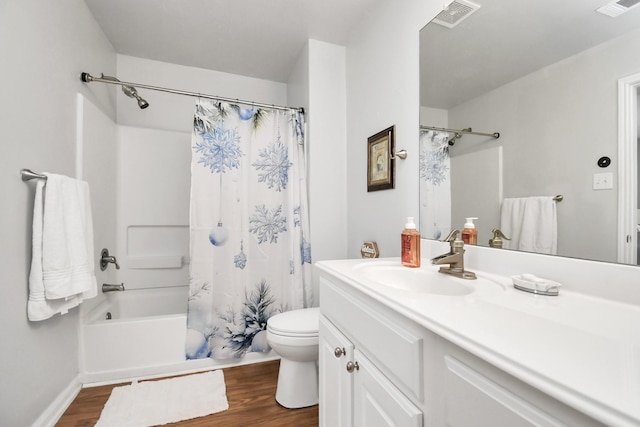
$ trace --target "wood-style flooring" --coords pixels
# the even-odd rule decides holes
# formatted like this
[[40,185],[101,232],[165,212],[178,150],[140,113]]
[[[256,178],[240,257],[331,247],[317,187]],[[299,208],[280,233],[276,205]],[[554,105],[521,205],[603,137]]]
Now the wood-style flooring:
[[[318,406],[298,409],[285,409],[275,401],[275,394],[279,364],[277,360],[273,361],[224,369],[227,397],[229,404],[229,410],[207,416],[165,425],[169,426],[178,426],[201,427],[205,426],[238,427],[254,426],[267,427],[305,427],[318,426]],[[55,427],[93,427],[99,418],[103,407],[110,395],[112,388],[129,383],[119,384],[86,388],[82,389],[76,398],[68,408]]]

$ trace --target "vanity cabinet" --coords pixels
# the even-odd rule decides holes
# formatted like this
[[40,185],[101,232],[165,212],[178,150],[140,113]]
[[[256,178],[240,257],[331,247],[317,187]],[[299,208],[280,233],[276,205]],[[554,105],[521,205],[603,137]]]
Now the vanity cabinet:
[[358,371],[353,374],[354,382],[353,390],[354,396],[353,406],[354,426],[360,427],[383,426],[397,426],[422,427],[422,412],[387,379],[363,353],[356,349],[354,353],[355,365]]
[[383,303],[348,283],[323,271],[319,276],[320,300],[320,345],[319,363],[320,379],[320,427],[378,426],[417,427],[423,426],[453,427],[603,426],[600,423],[512,376],[438,335],[428,328],[402,315],[392,302]]
[[401,393],[394,386],[361,351],[355,349],[353,344],[333,326],[325,316],[320,317],[320,353],[319,357],[320,383],[320,399],[322,403],[320,414],[320,426],[335,427],[360,426],[364,427],[390,425],[418,427],[422,426],[422,413]]
[[319,425],[326,427],[347,427],[353,424],[352,414],[353,402],[353,374],[346,369],[349,363],[353,364],[354,348],[353,344],[343,335],[325,317],[321,315],[319,327],[319,370],[320,374],[319,383],[320,400],[324,409],[319,413]]
[[319,352],[320,390],[320,425],[325,427],[370,426],[405,426],[422,427],[422,410],[414,402],[423,400],[423,340],[416,327],[408,323],[404,324],[391,313],[383,313],[355,298],[322,278]]

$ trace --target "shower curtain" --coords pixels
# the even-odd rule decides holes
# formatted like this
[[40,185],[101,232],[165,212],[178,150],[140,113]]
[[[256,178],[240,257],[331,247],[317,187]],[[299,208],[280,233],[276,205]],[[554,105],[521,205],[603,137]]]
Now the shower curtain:
[[266,338],[266,325],[269,317],[283,311],[311,306],[311,264],[305,171],[304,138],[304,118],[301,112],[260,109],[200,99],[196,105],[192,138],[190,229],[190,290],[188,303],[186,357],[190,359],[209,357],[219,359],[239,358],[250,352],[265,352],[270,350]]
[[420,233],[423,238],[440,240],[445,237],[451,229],[451,189],[449,147],[448,142],[450,138],[449,133],[430,130],[420,130],[419,166],[420,184]]

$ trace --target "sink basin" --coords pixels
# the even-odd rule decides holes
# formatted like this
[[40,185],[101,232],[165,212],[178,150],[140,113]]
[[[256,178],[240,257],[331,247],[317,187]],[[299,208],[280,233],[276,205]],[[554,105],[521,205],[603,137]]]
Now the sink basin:
[[477,292],[484,293],[494,291],[498,292],[504,290],[503,286],[498,283],[480,276],[475,280],[466,280],[438,272],[438,267],[432,266],[417,268],[410,268],[402,266],[399,262],[380,261],[361,263],[353,269],[366,280],[382,286],[399,290],[420,293],[451,296],[462,296]]

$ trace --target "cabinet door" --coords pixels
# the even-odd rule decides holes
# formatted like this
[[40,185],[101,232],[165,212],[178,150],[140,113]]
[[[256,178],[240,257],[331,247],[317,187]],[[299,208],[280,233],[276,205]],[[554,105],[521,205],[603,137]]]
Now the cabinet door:
[[346,364],[353,361],[353,344],[325,317],[321,315],[319,330],[319,423],[320,427],[349,427],[353,425],[352,417],[353,376],[347,372]]
[[445,356],[446,367],[444,392],[446,399],[445,406],[447,425],[455,427],[562,427],[566,425],[541,409],[535,406],[506,388],[492,381],[474,369],[451,356]]
[[404,395],[359,351],[355,349],[354,356],[354,363],[356,367],[353,373],[354,383],[354,427],[422,427],[422,412]]

